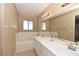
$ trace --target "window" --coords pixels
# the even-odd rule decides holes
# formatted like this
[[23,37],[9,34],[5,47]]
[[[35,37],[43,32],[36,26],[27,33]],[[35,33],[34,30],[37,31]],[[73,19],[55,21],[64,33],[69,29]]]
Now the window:
[[29,21],[29,30],[33,30],[33,21]]
[[23,21],[23,30],[28,30],[28,21]]
[[42,22],[41,26],[41,30],[46,30],[46,22]]
[[23,23],[23,30],[33,30],[33,21],[29,20],[24,20]]

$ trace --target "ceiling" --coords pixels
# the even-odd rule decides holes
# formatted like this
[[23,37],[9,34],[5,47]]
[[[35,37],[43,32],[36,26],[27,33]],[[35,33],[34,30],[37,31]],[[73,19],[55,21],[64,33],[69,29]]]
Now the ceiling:
[[20,15],[21,14],[27,16],[35,17],[39,15],[49,4],[50,3],[15,3],[16,8]]

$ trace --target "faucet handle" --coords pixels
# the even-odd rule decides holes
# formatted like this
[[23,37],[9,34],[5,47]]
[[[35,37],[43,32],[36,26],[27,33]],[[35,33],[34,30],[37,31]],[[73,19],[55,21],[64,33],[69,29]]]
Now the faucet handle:
[[76,45],[79,45],[79,41],[78,42],[77,40]]

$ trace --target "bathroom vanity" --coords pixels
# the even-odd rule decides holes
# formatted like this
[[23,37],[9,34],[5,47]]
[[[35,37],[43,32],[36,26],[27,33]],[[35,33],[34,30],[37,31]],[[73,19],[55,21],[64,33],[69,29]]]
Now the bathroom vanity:
[[60,38],[54,38],[48,37],[36,36],[34,40],[34,48],[38,56],[79,56],[79,49],[76,49],[76,51],[68,48],[68,47],[70,43],[70,41],[64,40],[63,40]]

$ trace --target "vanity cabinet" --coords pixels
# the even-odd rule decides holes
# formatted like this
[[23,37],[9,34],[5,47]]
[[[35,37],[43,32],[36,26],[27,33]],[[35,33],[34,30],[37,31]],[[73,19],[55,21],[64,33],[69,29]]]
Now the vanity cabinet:
[[34,42],[34,49],[36,52],[38,56],[79,56],[79,55],[78,51],[74,51],[70,49],[66,48],[69,46],[66,44],[69,44],[69,40],[68,42],[63,40],[60,40],[60,38],[52,38],[53,41],[51,41],[51,38],[47,37],[42,37],[38,36],[40,37],[35,37],[33,44]]
[[47,49],[43,44],[42,45],[40,41],[39,43],[39,41],[35,39],[34,42],[34,48],[38,56],[55,56],[52,52]]

